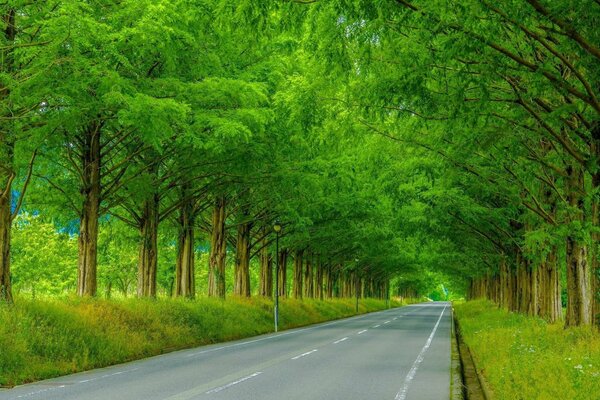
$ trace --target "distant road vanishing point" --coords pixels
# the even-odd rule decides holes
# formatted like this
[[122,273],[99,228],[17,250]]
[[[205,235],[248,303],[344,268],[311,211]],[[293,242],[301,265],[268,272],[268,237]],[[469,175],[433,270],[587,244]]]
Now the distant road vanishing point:
[[425,400],[448,399],[450,395],[450,354],[451,304],[443,302],[433,302],[413,305],[243,340],[179,351],[151,358],[34,383],[0,391],[0,399],[57,400],[187,400],[198,399],[241,400],[321,399],[326,400]]

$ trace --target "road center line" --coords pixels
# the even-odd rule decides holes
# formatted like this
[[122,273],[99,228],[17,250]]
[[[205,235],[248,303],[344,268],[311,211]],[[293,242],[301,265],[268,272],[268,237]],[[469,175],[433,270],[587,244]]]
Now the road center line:
[[338,340],[334,342],[333,343],[333,344],[337,344],[342,342],[348,339],[348,337],[344,337],[344,338]]
[[[252,340],[248,340],[241,342],[200,351],[185,355],[186,358],[192,357],[225,349],[233,348],[267,340],[275,339],[280,337],[304,332],[322,328],[328,326],[343,323],[348,321],[361,319],[376,314],[380,314],[402,310],[406,310],[414,308],[416,305],[412,304],[393,309],[359,315],[313,326],[291,330],[287,332],[272,335]],[[401,315],[399,317],[412,314],[420,310],[414,310]]]
[[299,355],[292,358],[290,359],[292,360],[296,360],[300,358],[304,357],[318,351],[317,349],[314,349],[312,350]]
[[227,384],[223,386],[218,387],[208,391],[204,394],[214,394],[238,384],[253,378],[263,373],[261,372],[257,372],[250,375],[235,381]]
[[421,362],[423,361],[424,355],[430,346],[434,336],[437,330],[443,315],[447,306],[445,305],[427,341],[414,362],[412,367],[405,379],[404,384],[401,390],[396,394],[395,400],[405,400],[406,398],[409,387],[414,377]]
[[368,331],[368,329],[365,329],[360,331],[357,333],[359,335]]
[[373,326],[373,328],[377,328],[381,326],[380,324]]
[[389,321],[385,321],[384,324],[387,324],[391,322],[392,321],[387,320]]
[[[193,357],[226,349],[238,347],[247,345],[267,340],[275,339],[281,337],[318,329],[328,326],[343,323],[348,321],[361,319],[374,314],[385,313],[392,311],[396,311],[396,308],[391,310],[386,310],[374,313],[368,313],[348,318],[308,327],[293,330],[286,332],[241,342],[215,348],[212,348],[184,355],[185,358]],[[408,307],[413,307],[414,305],[402,306],[401,309],[405,309]],[[413,311],[406,314],[407,315],[415,312]]]

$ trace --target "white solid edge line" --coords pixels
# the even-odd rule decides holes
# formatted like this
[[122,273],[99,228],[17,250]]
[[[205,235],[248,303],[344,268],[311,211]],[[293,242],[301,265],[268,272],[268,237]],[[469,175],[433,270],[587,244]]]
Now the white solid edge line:
[[414,378],[414,377],[421,362],[423,361],[424,355],[430,346],[441,320],[447,306],[445,305],[431,333],[421,351],[414,362],[411,369],[407,375],[405,379],[404,384],[401,390],[396,394],[395,400],[405,400],[407,395],[410,384]]
[[229,388],[233,386],[248,380],[262,374],[262,372],[256,372],[248,376],[242,378],[238,380],[219,387],[210,390],[204,393],[207,394],[213,394]]

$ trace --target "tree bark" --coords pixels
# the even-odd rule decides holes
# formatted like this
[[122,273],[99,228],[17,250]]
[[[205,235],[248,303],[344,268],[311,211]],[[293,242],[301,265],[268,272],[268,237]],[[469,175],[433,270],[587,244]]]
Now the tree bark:
[[591,321],[591,294],[589,278],[589,270],[587,262],[587,247],[570,235],[567,239],[567,307],[566,326],[590,325]]
[[8,185],[6,193],[0,193],[0,302],[12,302],[12,292],[10,266],[10,247],[12,222],[11,207],[10,209],[11,202],[10,185]]
[[[592,312],[593,322],[600,328],[600,265],[599,261],[600,241],[600,166],[592,175],[592,188],[594,195],[592,199],[592,224],[595,230],[592,235],[592,259],[591,263],[592,279],[592,294],[593,298],[592,307]],[[595,155],[595,160],[600,160],[600,121],[596,121],[591,131],[592,135],[592,139],[591,154]]]
[[505,258],[503,255],[501,262],[499,270],[499,306],[502,308],[507,309],[509,308],[508,301],[509,295],[507,290],[508,288],[507,282],[508,280],[508,272]]
[[355,280],[353,277],[353,273],[347,272],[346,271],[343,275],[343,281],[344,279],[343,288],[343,293],[342,297],[346,298],[350,298],[354,297],[354,292]]
[[305,261],[304,278],[304,298],[314,298],[314,286],[313,275],[312,254],[308,253]]
[[156,286],[158,251],[158,235],[159,213],[159,199],[158,194],[154,193],[147,199],[144,202],[140,224],[140,242],[138,266],[138,282],[137,293],[138,297],[156,297]]
[[226,230],[225,226],[226,216],[226,200],[224,196],[220,196],[216,199],[212,217],[212,222],[211,243],[209,259],[209,275],[208,296],[217,297],[225,298],[226,291],[225,278],[226,256]]
[[329,299],[333,297],[333,275],[332,271],[333,269],[333,265],[329,263],[324,268],[323,273],[324,285],[323,283],[324,289],[324,296]]
[[324,297],[323,282],[324,275],[323,277],[323,266],[321,262],[320,258],[319,258],[316,265],[315,293],[315,297],[319,298],[322,301]]
[[[560,272],[557,255],[558,249],[554,244],[540,266],[539,281],[540,285],[539,300],[539,316],[550,322],[556,322],[562,318],[562,308],[560,278]],[[554,218],[556,217],[557,205],[557,196],[549,185],[546,185],[542,191],[543,202],[549,206],[549,213]],[[542,148],[544,155],[548,154],[552,148],[551,143],[547,140],[542,141]],[[553,185],[556,182],[552,180]]]
[[268,248],[266,245],[267,240],[265,238],[263,241],[263,247],[260,252],[260,270],[259,291],[259,295],[262,296],[271,298],[273,295],[273,259]]
[[248,222],[243,222],[238,227],[236,249],[235,277],[234,288],[234,294],[238,296],[249,297],[251,296],[250,283],[250,273],[249,269],[250,265],[250,240],[251,224]]
[[[566,248],[567,266],[567,291],[568,299],[566,321],[566,326],[571,326],[588,325],[592,323],[592,301],[590,267],[587,260],[588,254],[587,247],[584,240],[575,232],[570,232],[567,238]],[[581,212],[572,220],[577,221],[583,221],[582,214],[584,210],[583,198],[580,194],[580,190],[584,187],[583,177],[583,173],[580,167],[576,167],[568,166],[567,171],[568,176],[567,183],[567,198],[570,206]]]
[[279,269],[277,274],[279,293],[279,297],[286,298],[288,297],[287,286],[287,261],[289,252],[286,248],[280,251],[279,256]]
[[544,308],[542,311],[541,316],[550,322],[556,322],[562,318],[562,305],[561,298],[560,275],[560,270],[558,264],[556,247],[553,247],[545,262],[544,275],[544,290],[545,294]]
[[178,221],[178,232],[177,255],[175,285],[175,296],[180,297],[195,298],[195,262],[194,239],[194,214],[192,206],[189,202],[184,202],[179,212]]
[[100,143],[101,125],[95,122],[83,133],[82,160],[83,179],[80,191],[83,199],[80,214],[80,227],[78,241],[78,296],[95,296],[97,289],[97,251],[99,210],[101,198],[101,148]]
[[532,282],[532,271],[530,263],[522,253],[519,253],[517,257],[517,280],[518,302],[518,312],[525,314],[532,315],[534,307],[533,294],[532,289],[534,289]]
[[[9,132],[0,127],[0,302],[13,302],[12,291],[10,265],[10,255],[12,220],[11,206],[12,202],[12,183],[14,176],[14,142]],[[7,9],[2,17],[6,25],[4,33],[6,42],[6,49],[0,51],[3,60],[0,66],[0,71],[9,74],[13,72],[13,46],[16,36],[15,16],[16,12],[13,8]],[[9,88],[5,87],[0,87],[0,101],[4,102],[9,95]]]
[[[592,243],[593,243],[591,264],[592,282],[592,294],[593,298],[592,311],[593,322],[600,328],[600,265],[599,261],[600,243],[599,203],[598,197],[600,194],[596,194],[592,204],[592,210],[593,226],[595,230],[592,236]],[[596,191],[600,190],[600,173],[596,173],[593,179],[594,183],[594,187]]]
[[294,255],[294,265],[293,288],[293,299],[302,299],[303,295],[302,285],[303,277],[302,271],[303,261],[303,250],[297,250]]

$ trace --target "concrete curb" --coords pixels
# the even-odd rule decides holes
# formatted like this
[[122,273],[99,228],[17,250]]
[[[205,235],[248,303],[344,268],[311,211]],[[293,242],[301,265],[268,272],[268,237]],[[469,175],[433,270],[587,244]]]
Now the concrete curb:
[[465,343],[460,332],[460,326],[457,319],[453,316],[453,321],[456,333],[458,352],[460,357],[461,367],[461,374],[464,390],[464,399],[471,400],[493,400],[494,397],[481,371],[477,366],[476,358],[474,358],[468,347]]
[[462,365],[460,359],[460,355],[458,347],[458,339],[456,333],[454,319],[454,310],[452,307],[451,332],[451,387],[450,400],[465,400],[465,393],[466,389],[463,383]]

